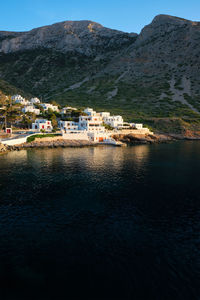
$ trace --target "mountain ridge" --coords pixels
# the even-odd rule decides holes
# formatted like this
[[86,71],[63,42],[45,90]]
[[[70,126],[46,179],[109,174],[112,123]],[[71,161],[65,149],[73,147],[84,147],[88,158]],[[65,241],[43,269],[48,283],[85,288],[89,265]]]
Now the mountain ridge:
[[87,21],[64,21],[48,26],[39,27],[26,32],[15,32],[17,33],[9,32],[0,32],[0,52],[5,53],[11,53],[15,52],[40,48],[53,48],[60,51],[65,53],[71,51],[75,50],[79,52],[84,52],[84,54],[91,55],[92,53],[91,49],[89,50],[89,46],[96,46],[105,45],[104,40],[106,39],[110,39],[109,44],[111,45],[115,45],[115,40],[118,39],[121,43],[125,43],[137,36],[136,34],[130,34],[115,30],[104,27],[100,24],[95,22]]
[[[89,105],[96,108],[109,109],[126,115],[130,120],[136,118],[170,118],[177,117],[198,119],[200,114],[200,93],[199,89],[200,53],[199,47],[200,37],[200,23],[168,15],[157,15],[151,23],[143,28],[140,34],[128,33],[107,28],[98,23],[90,21],[66,21],[34,29],[25,33],[0,33],[0,79],[4,80],[27,93],[50,100],[54,99],[63,104],[84,106]],[[13,34],[18,36],[13,38]]]

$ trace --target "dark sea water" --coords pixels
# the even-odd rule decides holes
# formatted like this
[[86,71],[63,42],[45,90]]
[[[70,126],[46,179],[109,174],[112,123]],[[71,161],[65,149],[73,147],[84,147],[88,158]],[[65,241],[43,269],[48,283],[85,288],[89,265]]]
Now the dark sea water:
[[200,142],[178,142],[171,144],[134,146],[125,148],[104,147],[72,149],[33,150],[14,152],[0,157],[0,299],[34,299],[38,300],[55,299],[120,299],[124,300],[129,299],[200,299]]

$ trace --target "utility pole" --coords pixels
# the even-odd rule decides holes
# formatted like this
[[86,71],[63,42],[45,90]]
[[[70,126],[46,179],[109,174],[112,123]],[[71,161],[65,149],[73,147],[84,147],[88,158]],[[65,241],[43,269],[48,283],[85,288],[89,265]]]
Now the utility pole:
[[[11,114],[12,115],[12,100],[10,96],[9,98],[10,102],[10,106]],[[11,117],[10,125],[11,131],[12,133],[12,116]]]
[[6,109],[5,116],[5,131],[6,133],[7,123],[7,111]]

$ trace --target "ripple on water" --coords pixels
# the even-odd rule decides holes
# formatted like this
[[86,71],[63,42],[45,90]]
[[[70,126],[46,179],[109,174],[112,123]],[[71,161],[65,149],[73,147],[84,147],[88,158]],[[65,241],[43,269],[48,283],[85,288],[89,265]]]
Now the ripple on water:
[[149,146],[145,145],[123,148],[102,147],[75,149],[30,150],[10,153],[0,157],[0,238],[1,242],[0,255],[0,265],[1,293],[13,299],[27,299],[27,294],[34,299],[58,299],[63,295],[72,299],[154,299],[199,299],[200,294],[199,287],[200,260],[199,255],[200,239],[199,235],[200,229],[199,174],[200,161],[199,157],[200,143],[185,142],[173,144]]

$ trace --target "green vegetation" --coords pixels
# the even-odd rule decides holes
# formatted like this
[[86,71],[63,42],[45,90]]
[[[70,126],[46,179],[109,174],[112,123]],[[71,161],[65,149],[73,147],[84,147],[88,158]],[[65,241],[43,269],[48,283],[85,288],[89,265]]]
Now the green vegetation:
[[[52,40],[52,46],[47,38],[48,45],[42,48],[5,53],[0,53],[0,75],[5,80],[0,80],[0,90],[5,94],[9,95],[18,93],[26,97],[34,95],[45,101],[55,105],[72,106],[79,107],[78,111],[67,114],[63,119],[76,121],[84,108],[89,106],[98,111],[108,111],[112,114],[122,115],[125,121],[130,122],[140,121],[154,130],[179,132],[180,131],[192,128],[199,129],[200,95],[199,89],[200,83],[198,74],[200,69],[198,50],[199,44],[199,38],[196,26],[190,26],[188,22],[182,24],[174,30],[170,19],[169,25],[167,21],[165,26],[157,26],[155,22],[150,26],[151,31],[147,30],[145,39],[139,39],[127,34],[128,40],[124,39],[124,34],[120,35],[115,42],[115,34],[111,40],[108,36],[101,37],[96,31],[91,44],[85,45],[87,39],[82,35],[83,46],[81,53],[77,49],[77,45],[72,45],[71,52],[56,51]],[[28,128],[35,115],[26,115],[20,118],[16,110],[7,106],[6,113],[8,123],[12,124],[12,120],[16,120],[18,125]],[[61,118],[60,114],[49,110],[44,112],[40,105],[36,105],[41,111],[41,117],[51,120],[54,130],[57,128],[57,121]],[[0,107],[4,107],[4,102],[0,100]],[[176,80],[173,88],[172,84],[171,79]],[[7,39],[12,38],[12,34],[5,37]],[[190,38],[185,38],[190,32]],[[2,120],[5,112],[2,110]],[[183,96],[187,102],[182,101]],[[61,40],[65,37],[61,35]],[[172,91],[174,87],[174,95]]]
[[[82,81],[83,77],[77,77],[78,71],[66,74],[66,70],[63,66],[71,68],[74,62],[73,56],[67,59],[60,53],[56,53],[46,50],[25,52],[21,57],[16,54],[20,64],[25,64],[24,67],[28,69],[28,63],[32,64],[32,59],[36,61],[32,73],[34,80],[38,80],[41,75],[39,71],[41,62],[43,64],[41,73],[48,73],[49,68],[58,68],[57,63],[59,63],[60,68],[58,77],[51,76],[47,80],[47,85],[40,86],[34,96],[46,95],[45,101],[50,102],[55,105],[70,106],[74,106],[79,108],[78,110],[69,112],[63,120],[77,121],[79,116],[83,114],[83,108],[89,106],[93,108],[97,111],[109,111],[111,114],[122,115],[125,121],[130,122],[142,122],[154,131],[173,132],[179,132],[186,129],[193,130],[200,130],[199,114],[186,105],[178,101],[173,101],[173,95],[170,89],[169,82],[171,75],[169,72],[159,78],[144,75],[142,80],[136,79],[131,83],[121,81],[116,83],[118,75],[109,76],[105,74],[101,77],[94,77],[89,81],[87,81],[78,88],[65,91],[67,87],[75,82]],[[24,128],[30,128],[30,124],[34,121],[35,115],[25,114],[20,122],[20,109],[14,106],[8,109],[7,121],[11,124],[15,120],[19,120],[18,124]],[[58,126],[57,120],[61,118],[60,114],[51,110],[44,111],[40,105],[36,105],[41,111],[41,117],[51,120],[55,132]],[[192,97],[184,93],[184,98],[195,108],[200,111],[200,96]],[[88,72],[87,57],[82,57],[83,61],[81,63],[81,57],[79,57],[76,62],[81,69],[82,75]],[[21,83],[25,92],[21,95],[25,95],[27,91],[35,92],[32,86],[32,78],[28,77],[25,83]],[[11,55],[7,55],[7,64],[12,68],[12,63],[17,59]],[[176,81],[175,85],[176,89],[182,89],[179,77],[175,76]],[[9,90],[11,95],[15,91],[4,82],[4,90]],[[5,99],[1,101],[1,94],[0,96],[0,106],[4,106]],[[48,61],[51,57],[53,59],[51,67]],[[14,79],[11,73],[11,83]],[[2,120],[4,111],[2,109]],[[22,62],[22,57],[26,60]],[[116,91],[113,96],[112,91]],[[16,84],[20,87],[19,82]],[[2,82],[0,81],[0,89]],[[55,86],[55,90],[51,87]]]
[[106,128],[105,129],[109,130],[113,130],[114,128],[111,126],[107,124],[103,123],[102,125]]
[[7,81],[0,79],[0,99],[2,94],[6,95],[21,94],[23,96],[31,96],[30,92],[25,93],[23,89],[18,88],[12,84],[11,84]]
[[36,134],[38,135],[34,135],[27,138],[27,142],[29,142],[29,143],[33,141],[37,138],[42,138],[40,139],[48,137],[52,138],[60,135],[58,134]]

